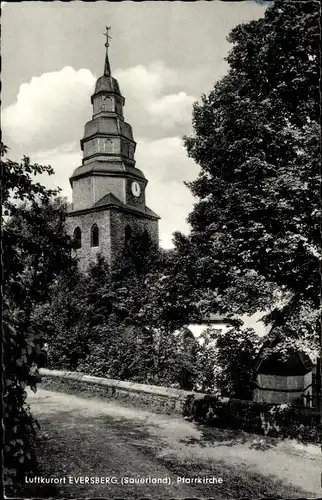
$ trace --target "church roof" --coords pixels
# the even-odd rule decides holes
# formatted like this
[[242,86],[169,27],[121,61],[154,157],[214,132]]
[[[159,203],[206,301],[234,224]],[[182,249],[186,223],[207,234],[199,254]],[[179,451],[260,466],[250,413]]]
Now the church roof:
[[[135,167],[135,157],[136,143],[133,137],[132,128],[124,119],[123,109],[125,100],[121,93],[117,80],[112,77],[108,53],[110,28],[106,27],[106,51],[103,75],[96,82],[94,93],[91,98],[93,111],[91,120],[86,123],[83,137],[80,142],[83,153],[82,164],[75,169],[70,179],[70,183],[73,189],[73,210],[70,214],[71,217],[97,211],[114,209],[131,214],[140,218],[155,220],[161,218],[145,205],[145,191],[147,180],[142,171]],[[117,197],[111,192],[116,191],[115,182],[116,178],[119,185],[123,186],[122,192],[117,191]],[[138,184],[140,189],[138,196],[132,192],[134,183]],[[103,179],[104,191],[96,189],[95,186],[100,184]],[[80,181],[84,189],[77,189]],[[93,182],[89,183],[88,178],[92,178]],[[106,195],[98,199],[105,191]],[[88,197],[84,203],[83,196]]]
[[89,210],[94,209],[100,207],[116,207],[120,208],[124,210],[133,212],[153,218],[161,218],[157,214],[147,207],[143,210],[139,208],[126,205],[118,198],[112,193],[107,193],[109,194],[105,195],[94,204]]
[[74,171],[70,179],[71,185],[75,178],[91,175],[97,173],[117,175],[128,174],[135,179],[145,181],[145,177],[141,171],[135,168],[135,155],[136,143],[133,137],[132,127],[124,119],[123,112],[123,108],[125,100],[121,94],[118,82],[111,74],[108,51],[110,37],[109,32],[110,28],[106,28],[106,44],[105,42],[106,51],[104,69],[104,73],[96,82],[94,93],[91,98],[93,109],[92,119],[88,121],[85,125],[84,135],[80,142],[83,153],[83,164]]
[[123,94],[121,94],[118,82],[116,79],[109,75],[102,75],[96,82],[94,94],[96,94],[100,92],[106,92],[113,93],[117,94],[121,96]]
[[109,205],[114,205],[118,206],[123,207],[124,205],[121,200],[119,200],[116,196],[111,193],[108,193],[108,194],[104,196],[96,202],[93,206],[94,207],[104,206]]
[[87,138],[96,134],[120,135],[132,142],[135,142],[133,138],[133,134],[131,125],[125,122],[120,120],[115,116],[101,116],[98,118],[94,118],[85,124],[85,133],[84,138]]
[[94,161],[84,164],[76,168],[70,178],[70,182],[76,178],[88,175],[96,174],[101,175],[105,173],[106,175],[111,174],[120,175],[124,176],[125,172],[126,173],[133,177],[145,180],[145,177],[142,171],[130,165],[126,165],[122,162],[118,161],[114,161],[94,160]]
[[145,209],[145,213],[147,213],[147,214],[157,218],[159,219],[161,217],[159,216],[149,208],[146,205]]
[[120,91],[119,85],[117,80],[111,76],[111,69],[108,52],[109,42],[110,37],[109,32],[110,28],[106,26],[106,34],[105,32],[106,40],[105,46],[106,48],[106,52],[104,66],[104,70],[103,74],[97,81],[95,87],[94,95],[101,92],[105,92],[117,94],[123,97]]

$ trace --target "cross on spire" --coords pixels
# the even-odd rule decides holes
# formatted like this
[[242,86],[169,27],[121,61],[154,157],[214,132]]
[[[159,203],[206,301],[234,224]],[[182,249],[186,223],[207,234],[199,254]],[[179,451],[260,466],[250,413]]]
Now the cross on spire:
[[108,47],[109,45],[109,39],[111,39],[111,36],[109,34],[109,30],[111,30],[111,27],[107,27],[106,25],[106,32],[104,34],[106,37],[106,41],[105,46]]
[[110,76],[111,74],[110,64],[109,62],[108,53],[109,41],[111,38],[111,36],[109,34],[109,30],[111,30],[111,27],[106,26],[106,31],[104,34],[106,38],[105,46],[106,48],[106,53],[104,69],[104,75],[106,75]]

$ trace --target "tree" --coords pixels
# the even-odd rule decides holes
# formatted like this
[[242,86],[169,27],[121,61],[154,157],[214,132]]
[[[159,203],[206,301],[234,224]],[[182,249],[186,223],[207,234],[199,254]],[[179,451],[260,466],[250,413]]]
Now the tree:
[[199,344],[191,331],[187,328],[183,328],[179,333],[177,342],[178,346],[177,349],[178,353],[177,357],[178,369],[178,374],[177,376],[180,388],[186,390],[190,390],[194,389],[197,376],[197,362],[196,364],[199,348]]
[[76,370],[80,359],[82,359],[87,355],[89,348],[88,326],[87,315],[87,302],[85,294],[89,291],[88,286],[88,279],[82,275],[78,268],[71,268],[59,276],[51,285],[47,302],[37,307],[36,314],[38,324],[41,324],[41,318],[46,318],[46,325],[43,325],[44,336],[45,340],[48,345],[48,359],[49,367],[59,369],[68,367],[71,370]]
[[215,393],[221,389],[218,386],[217,373],[218,375],[218,368],[216,341],[221,330],[216,330],[211,327],[207,327],[201,334],[198,340],[199,342],[199,350],[196,365],[197,378],[196,379],[196,388],[204,393],[207,392]]
[[217,282],[217,277],[220,270],[214,275],[214,264],[209,258],[203,259],[201,255],[203,242],[199,240],[197,245],[191,245],[189,238],[176,232],[174,236],[175,249],[167,252],[161,252],[159,272],[147,276],[147,284],[149,288],[148,301],[144,314],[148,314],[153,325],[167,334],[201,319],[208,312],[209,305],[204,296],[200,295],[200,285],[210,290]]
[[[42,333],[32,318],[36,304],[46,301],[50,285],[62,269],[68,268],[72,263],[70,256],[71,245],[63,225],[65,214],[63,204],[55,198],[59,191],[45,189],[33,176],[46,173],[50,175],[54,172],[51,167],[31,163],[29,158],[24,157],[21,163],[14,162],[9,159],[1,160],[2,176],[1,192],[3,207],[2,221],[3,259],[3,320],[4,336],[3,340],[4,386],[3,398],[4,406],[5,445],[4,450],[4,482],[9,488],[24,480],[25,474],[34,472],[35,458],[33,447],[33,437],[35,429],[35,422],[26,403],[27,394],[25,388],[29,385],[34,390],[38,379],[34,364],[42,342]],[[6,146],[1,143],[1,157],[5,156],[7,152]]]
[[[298,2],[278,0],[266,9],[264,18],[235,27],[228,38],[234,45],[227,58],[230,66],[228,74],[215,85],[209,96],[202,95],[201,103],[195,103],[193,114],[194,135],[185,138],[185,145],[189,156],[201,166],[199,177],[188,185],[199,201],[189,216],[192,232],[188,242],[200,249],[199,259],[213,263],[213,275],[219,281],[210,285],[215,297],[219,289],[224,305],[240,313],[253,313],[257,310],[274,309],[266,318],[266,322],[281,329],[287,323],[289,336],[303,340],[308,329],[306,314],[298,314],[299,310],[308,312],[317,342],[318,331],[315,313],[319,305],[319,152],[320,133],[319,58],[319,3],[312,1]],[[302,323],[290,328],[295,314]],[[206,291],[208,284],[201,281],[199,286]],[[221,307],[213,298],[212,307]],[[209,276],[204,276],[204,281],[209,282]]]
[[222,395],[243,399],[252,399],[253,383],[255,376],[255,363],[259,349],[261,344],[261,340],[251,328],[243,330],[235,329],[230,329],[224,334],[218,334],[215,346],[217,352],[215,370],[215,386],[220,389]]
[[194,295],[185,294],[177,295],[178,281],[184,282],[184,271],[179,275],[175,260],[172,255],[156,248],[146,233],[138,234],[132,233],[122,259],[111,270],[101,255],[85,274],[72,270],[59,278],[52,286],[46,317],[51,321],[48,330],[49,358],[51,367],[78,370],[101,376],[106,376],[123,380],[134,380],[139,382],[184,387],[192,387],[196,376],[192,361],[196,356],[196,343],[188,339],[184,342],[174,331],[186,322],[190,303],[192,312]]
[[107,376],[126,380],[149,381],[154,375],[155,356],[154,347],[154,332],[150,322],[147,305],[149,301],[148,297],[147,276],[156,273],[158,264],[158,252],[146,234],[133,234],[128,243],[123,259],[111,270],[103,257],[99,254],[96,262],[83,274],[74,271],[61,277],[52,287],[50,301],[51,333],[48,338],[50,347],[50,362],[53,367],[75,369],[102,376]]

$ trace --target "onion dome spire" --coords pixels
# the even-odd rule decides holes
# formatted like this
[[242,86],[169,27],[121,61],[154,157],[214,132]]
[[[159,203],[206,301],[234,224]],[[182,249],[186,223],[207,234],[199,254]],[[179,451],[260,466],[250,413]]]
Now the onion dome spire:
[[108,54],[109,40],[110,38],[111,40],[111,36],[109,36],[109,29],[110,31],[111,27],[106,27],[106,31],[104,34],[106,37],[106,41],[105,45],[106,49],[105,63],[104,68],[104,75],[109,76],[111,76],[111,71]]

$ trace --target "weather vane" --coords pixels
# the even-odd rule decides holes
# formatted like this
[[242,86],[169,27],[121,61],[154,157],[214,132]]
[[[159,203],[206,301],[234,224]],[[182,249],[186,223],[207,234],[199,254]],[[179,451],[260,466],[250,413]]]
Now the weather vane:
[[109,31],[111,28],[112,27],[107,27],[106,25],[106,32],[104,34],[106,37],[106,41],[105,46],[108,47],[109,47],[109,39],[111,39],[111,36],[109,36]]

